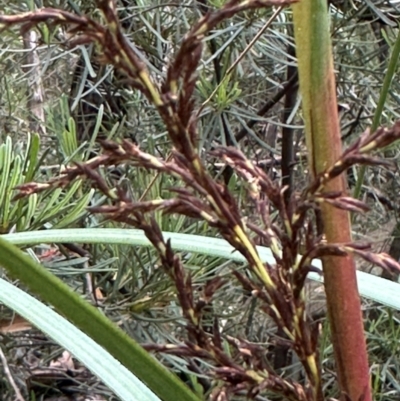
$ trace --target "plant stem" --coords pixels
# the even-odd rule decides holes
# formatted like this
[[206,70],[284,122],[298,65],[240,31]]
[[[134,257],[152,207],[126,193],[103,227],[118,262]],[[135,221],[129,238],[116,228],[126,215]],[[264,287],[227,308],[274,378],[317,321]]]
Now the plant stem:
[[[331,49],[327,3],[325,0],[303,0],[293,6],[293,13],[299,70],[300,89],[302,96],[304,117],[306,128],[306,142],[309,153],[309,163],[311,174],[315,176],[333,164],[340,156],[342,152],[337,108],[336,91]],[[360,299],[358,295],[355,264],[352,257],[327,256],[323,258],[323,267],[328,309],[339,384],[343,397],[349,396],[351,400],[360,400],[371,401],[368,360],[364,335]],[[327,243],[345,243],[351,241],[351,228],[348,212],[322,203],[321,214],[324,235]],[[323,190],[329,192],[334,191],[345,192],[345,183],[342,176],[328,183]]]
[[[392,80],[396,71],[397,66],[400,53],[400,28],[398,34],[396,41],[392,50],[390,59],[381,90],[376,110],[375,111],[370,131],[372,133],[376,131],[380,124],[381,118],[386,101],[389,91]],[[353,193],[354,198],[358,199],[360,196],[366,170],[366,166],[361,166],[359,173]]]

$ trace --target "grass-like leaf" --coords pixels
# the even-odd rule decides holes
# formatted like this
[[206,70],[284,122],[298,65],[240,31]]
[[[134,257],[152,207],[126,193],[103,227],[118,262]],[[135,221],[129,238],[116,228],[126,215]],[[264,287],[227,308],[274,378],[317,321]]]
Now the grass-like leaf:
[[59,279],[4,238],[0,238],[0,265],[7,269],[11,276],[18,279],[43,300],[54,306],[56,310],[67,318],[78,328],[84,332],[105,349],[141,380],[164,401],[175,401],[178,393],[181,401],[199,401],[197,397],[171,372],[165,368],[132,339],[103,315],[100,311],[93,307]]
[[[1,236],[16,245],[31,245],[43,243],[61,243],[65,242],[86,243],[102,243],[137,246],[152,246],[141,230],[129,229],[65,229],[63,230],[55,230],[31,232],[9,234]],[[233,249],[224,239],[187,234],[164,232],[165,238],[170,238],[173,249],[181,251],[191,252],[238,261],[245,261],[244,257]],[[357,271],[358,288],[361,296],[390,307],[400,310],[400,284],[363,272]],[[267,262],[275,263],[269,248],[259,246],[257,249],[262,259]],[[308,278],[317,281],[323,281],[323,277],[317,273],[309,273]],[[314,260],[313,265],[318,268],[322,268],[320,260]]]
[[[397,38],[392,49],[391,56],[389,61],[388,66],[382,85],[376,109],[374,115],[370,132],[372,133],[376,131],[380,125],[381,119],[384,109],[391,87],[392,81],[396,73],[397,69],[398,61],[400,53],[400,30],[397,37]],[[359,198],[364,180],[366,170],[366,166],[361,166],[359,174],[353,194],[354,198]]]
[[102,347],[64,318],[45,305],[22,290],[0,278],[0,301],[15,311],[29,321],[59,344],[69,351],[82,363],[95,374],[117,395],[124,401],[160,401],[160,399],[134,375],[106,351]]

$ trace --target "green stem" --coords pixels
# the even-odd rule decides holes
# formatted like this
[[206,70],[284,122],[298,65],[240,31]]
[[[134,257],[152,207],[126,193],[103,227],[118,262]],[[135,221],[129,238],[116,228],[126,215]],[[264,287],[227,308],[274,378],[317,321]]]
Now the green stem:
[[[384,79],[378,102],[374,115],[370,131],[371,133],[375,132],[378,128],[380,124],[381,118],[386,101],[389,91],[391,83],[395,74],[398,61],[400,53],[400,28],[398,34],[398,35],[390,57],[388,68]],[[362,187],[366,171],[366,166],[361,166],[359,173],[353,193],[353,197],[357,199],[360,197]]]

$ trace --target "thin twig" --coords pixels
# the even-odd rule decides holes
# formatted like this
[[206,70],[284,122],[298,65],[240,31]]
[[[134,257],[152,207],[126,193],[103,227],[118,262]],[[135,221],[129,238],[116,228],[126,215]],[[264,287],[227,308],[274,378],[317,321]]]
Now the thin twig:
[[15,393],[16,399],[16,401],[25,401],[19,389],[16,384],[9,368],[9,366],[6,358],[4,354],[1,345],[0,348],[0,358],[3,365],[4,372]]
[[280,13],[284,7],[280,5],[270,18],[264,25],[242,52],[234,62],[229,68],[221,81],[216,87],[210,95],[202,104],[200,108],[197,113],[198,117],[204,108],[210,101],[218,91],[221,86],[224,82],[229,77],[231,73],[236,67],[260,37],[266,30]]
[[[285,96],[287,92],[298,85],[298,74],[296,73],[286,82],[281,90],[273,96],[273,98],[267,101],[262,108],[257,111],[257,116],[263,116],[274,106]],[[236,141],[238,142],[244,138],[248,134],[248,130],[255,126],[260,120],[258,119],[253,119],[246,123],[247,127],[243,127],[235,136]]]

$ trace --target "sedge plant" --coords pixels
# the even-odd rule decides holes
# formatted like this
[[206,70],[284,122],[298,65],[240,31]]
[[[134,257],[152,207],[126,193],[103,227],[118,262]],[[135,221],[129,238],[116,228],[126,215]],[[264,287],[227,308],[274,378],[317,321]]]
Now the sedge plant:
[[[363,203],[346,195],[342,174],[354,164],[372,165],[385,163],[370,153],[386,146],[400,137],[400,123],[389,129],[379,129],[370,135],[365,134],[345,151],[341,152],[337,118],[326,6],[322,0],[304,0],[294,7],[294,27],[297,45],[303,53],[299,61],[300,90],[303,97],[303,113],[306,123],[309,158],[310,182],[302,192],[285,196],[285,189],[235,147],[221,147],[213,150],[211,156],[226,163],[244,183],[247,189],[247,200],[257,212],[255,219],[245,219],[235,197],[222,182],[213,178],[198,151],[198,120],[194,95],[197,81],[197,70],[202,56],[204,36],[221,22],[240,12],[267,6],[285,6],[293,2],[276,0],[231,0],[206,13],[187,33],[166,69],[165,79],[157,84],[145,64],[123,34],[116,12],[116,3],[111,0],[102,0],[97,3],[104,19],[103,23],[60,10],[46,9],[14,16],[0,15],[0,23],[7,25],[23,24],[24,29],[30,29],[37,24],[49,22],[68,26],[72,35],[69,46],[95,42],[100,61],[111,64],[124,75],[131,87],[142,92],[163,121],[171,142],[170,156],[164,159],[143,151],[129,140],[118,141],[102,140],[103,153],[96,158],[69,166],[58,176],[42,184],[32,183],[19,186],[20,197],[59,187],[68,186],[77,179],[86,179],[108,198],[108,204],[90,208],[92,212],[141,230],[155,249],[165,274],[173,284],[184,322],[185,335],[175,344],[146,344],[147,351],[174,355],[184,359],[194,372],[212,378],[203,385],[204,398],[215,400],[227,400],[243,396],[250,398],[275,395],[294,401],[315,401],[324,399],[324,385],[318,345],[319,327],[312,322],[306,308],[305,286],[307,275],[314,270],[313,260],[321,257],[323,261],[328,308],[335,350],[337,374],[342,397],[353,401],[370,400],[368,370],[353,256],[358,256],[387,269],[398,269],[399,265],[385,254],[373,254],[367,246],[353,243],[350,236],[349,212],[364,212],[369,208]],[[169,240],[165,238],[153,215],[160,212],[174,216],[181,215],[205,222],[246,259],[247,265],[246,274],[233,268],[230,277],[240,283],[245,294],[256,300],[261,311],[271,318],[285,338],[278,338],[295,353],[303,369],[304,379],[295,379],[279,374],[265,356],[265,345],[223,334],[219,317],[214,315],[211,326],[204,323],[214,302],[227,284],[225,277],[211,276],[201,288],[194,286],[191,274]],[[103,178],[98,168],[122,164],[143,168],[171,177],[174,183],[168,198],[134,200],[122,186],[113,186]],[[262,243],[270,248],[274,261],[264,261],[255,244]],[[271,219],[272,212],[277,212],[278,219]]]

